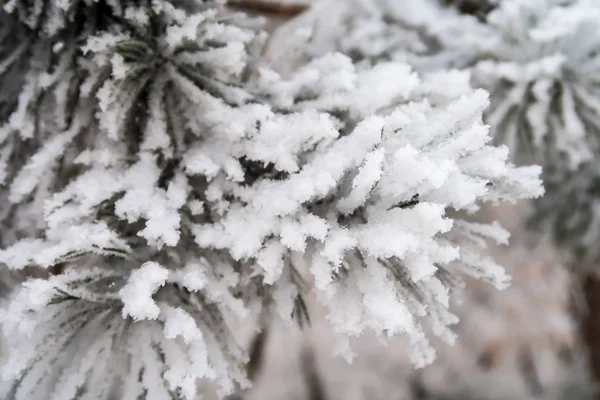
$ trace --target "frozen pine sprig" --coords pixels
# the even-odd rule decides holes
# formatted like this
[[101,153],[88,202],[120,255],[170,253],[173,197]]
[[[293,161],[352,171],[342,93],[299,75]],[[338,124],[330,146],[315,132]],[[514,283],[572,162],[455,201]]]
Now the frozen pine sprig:
[[[51,35],[32,42],[39,54],[57,53],[48,59],[29,52],[0,79],[3,86],[15,77],[15,96],[7,97],[0,127],[7,171],[0,206],[3,230],[0,260],[8,270],[23,271],[39,267],[41,276],[27,281],[2,308],[0,318],[12,351],[1,372],[11,382],[8,395],[18,399],[197,398],[197,379],[215,380],[223,395],[248,384],[243,372],[246,355],[238,348],[228,320],[268,314],[288,323],[306,317],[306,281],[313,281],[316,294],[329,310],[329,320],[342,339],[369,331],[382,335],[406,334],[413,344],[413,361],[420,366],[432,360],[424,319],[436,335],[453,340],[449,327],[457,318],[448,311],[450,292],[463,272],[505,287],[508,278],[501,267],[476,252],[489,238],[505,244],[508,234],[496,225],[478,225],[450,216],[455,211],[475,211],[481,202],[502,202],[540,196],[539,167],[518,168],[507,162],[508,149],[489,146],[490,137],[480,118],[488,103],[486,92],[469,88],[468,77],[456,71],[419,77],[407,65],[391,62],[361,69],[340,53],[314,59],[287,77],[269,69],[255,69],[263,35],[250,28],[252,21],[216,8],[177,7],[177,2],[155,0],[130,6],[110,22],[87,35],[57,47]],[[16,20],[8,7],[2,14],[28,35],[32,28]]]
[[[498,202],[541,195],[538,167],[517,169],[506,162],[508,149],[488,147],[488,128],[481,123],[481,114],[487,105],[487,94],[482,91],[472,92],[463,84],[461,96],[451,84],[447,93],[432,83],[439,79],[463,79],[455,74],[429,76],[423,82],[403,64],[386,63],[351,75],[353,68],[348,59],[337,54],[307,65],[292,79],[284,83],[290,96],[277,98],[277,104],[299,109],[309,105],[341,117],[344,134],[338,140],[311,156],[300,170],[283,179],[263,181],[241,191],[222,181],[211,181],[223,200],[240,195],[241,204],[232,203],[217,223],[199,224],[194,229],[197,244],[227,250],[236,260],[257,257],[256,273],[265,275],[265,282],[277,282],[289,266],[302,271],[305,262],[314,278],[318,296],[329,311],[329,319],[336,331],[346,338],[370,330],[383,335],[408,334],[414,346],[413,359],[418,366],[431,361],[433,354],[427,342],[419,317],[429,317],[436,333],[452,341],[452,336],[447,326],[457,321],[447,310],[451,276],[464,271],[504,288],[508,278],[501,267],[472,250],[490,238],[505,242],[507,233],[493,226],[483,227],[464,221],[456,223],[446,216],[446,209],[474,210],[480,201]],[[373,84],[375,76],[391,84],[385,91]],[[363,120],[356,125],[351,121],[362,120],[361,109],[380,114]],[[329,67],[340,64],[334,79],[328,79]],[[272,83],[270,74],[264,87],[275,91],[280,88]],[[409,98],[416,101],[397,108],[389,105],[403,103]],[[318,74],[313,71],[326,65],[327,69]],[[319,98],[313,96],[318,90],[325,94]],[[303,259],[293,254],[305,254]]]
[[486,23],[488,34],[474,43],[479,57],[473,65],[473,78],[476,85],[487,88],[491,92],[492,103],[485,121],[494,126],[497,139],[507,143],[516,151],[523,150],[530,152],[532,147],[542,154],[562,153],[568,160],[568,167],[574,167],[593,156],[598,149],[599,109],[597,99],[599,71],[598,66],[600,42],[600,30],[596,22],[600,16],[600,7],[597,2],[584,0],[563,1],[557,0],[508,0],[500,2],[499,6],[487,16]]
[[[40,227],[42,204],[53,188],[39,185],[40,180],[62,188],[68,183],[68,177],[81,173],[82,167],[96,163],[104,167],[112,166],[127,155],[127,148],[134,152],[140,147],[151,151],[162,149],[160,160],[165,165],[174,146],[183,146],[183,120],[175,117],[179,112],[175,103],[185,102],[180,92],[187,86],[200,86],[208,92],[234,102],[245,96],[237,87],[241,74],[249,48],[261,38],[252,31],[227,22],[236,16],[216,16],[214,9],[202,11],[203,6],[188,19],[189,13],[175,7],[168,1],[153,1],[134,7],[129,5],[124,12],[129,18],[121,24],[112,24],[90,36],[84,36],[68,42],[57,42],[55,37],[38,37],[5,9],[1,17],[11,23],[1,26],[6,47],[0,78],[4,98],[0,99],[2,118],[0,122],[0,156],[3,182],[9,186],[11,203],[31,204],[30,217],[19,217],[14,219],[1,239],[10,242],[12,237],[31,233]],[[127,146],[115,146],[105,141],[106,135],[127,142]],[[4,218],[12,218],[10,204],[2,205]],[[77,143],[80,137],[86,135],[93,144]],[[154,37],[151,27],[165,32],[161,37]],[[105,16],[98,10],[92,22]],[[93,135],[100,128],[105,135]],[[233,82],[232,86],[224,85],[223,80]],[[103,10],[112,15],[111,8]],[[143,135],[143,143],[136,140]],[[9,159],[12,167],[7,169]],[[174,73],[171,80],[169,71]]]
[[151,0],[136,1],[130,0],[113,0],[109,1],[97,0],[59,0],[55,1],[39,0],[28,1],[24,0],[0,0],[0,7],[18,19],[29,28],[41,36],[57,38],[75,34],[86,35],[97,29],[101,30],[118,21],[124,19],[134,20],[139,23],[147,20],[146,10],[153,8],[154,11],[183,8],[189,11],[202,4],[217,4],[219,0],[196,0],[192,1],[176,0],[155,1]]
[[[11,351],[2,371],[3,379],[13,379],[13,384],[5,386],[4,398],[52,399],[167,398],[193,399],[197,397],[196,378],[207,378],[217,381],[225,392],[232,391],[235,378],[245,383],[237,358],[242,358],[241,351],[225,329],[214,304],[215,298],[190,295],[186,290],[197,291],[197,274],[192,267],[182,273],[171,272],[155,263],[148,262],[132,272],[131,265],[121,265],[115,270],[79,266],[63,274],[43,279],[30,279],[1,313],[6,344],[17,351]],[[207,292],[222,298],[215,286]]]
[[[257,32],[247,28],[253,22],[203,6],[193,11],[175,8],[171,2],[152,1],[125,7],[121,21],[79,34],[70,41],[59,42],[71,29],[51,35],[39,34],[16,17],[16,10],[5,7],[2,11],[2,67],[0,77],[2,87],[0,131],[5,185],[2,189],[2,263],[14,272],[42,266],[51,274],[47,278],[28,282],[2,312],[5,331],[16,340],[2,377],[12,381],[10,398],[45,398],[56,391],[55,398],[161,398],[168,392],[175,398],[195,399],[197,378],[216,380],[223,394],[247,383],[240,367],[245,359],[224,322],[226,310],[243,318],[249,311],[239,298],[237,265],[224,256],[193,246],[189,234],[180,241],[181,221],[202,213],[203,176],[196,178],[183,165],[184,151],[212,129],[222,134],[251,108],[235,109],[253,99],[242,87],[244,69],[249,66],[251,47],[263,40]],[[97,19],[118,19],[113,8],[95,9]],[[168,270],[158,264],[143,264],[148,260],[166,261],[167,268],[177,271],[164,277]],[[123,369],[110,374],[105,366],[121,365]],[[159,348],[158,333],[166,344],[171,350]],[[255,106],[257,113],[268,113],[268,107]],[[69,301],[52,301],[55,292]],[[165,304],[153,300],[165,292]],[[27,352],[35,341],[39,353]],[[196,165],[202,164],[202,157],[192,158]],[[93,2],[77,4],[82,7],[95,6]],[[65,351],[57,358],[54,347]],[[66,318],[76,323],[61,325]],[[56,340],[55,330],[65,337]],[[36,325],[34,338],[29,326]],[[189,212],[180,210],[189,203]],[[112,288],[125,285],[120,292]]]
[[492,103],[486,120],[495,127],[496,137],[518,150],[544,155],[544,180],[548,195],[536,201],[531,225],[548,231],[572,263],[585,267],[593,264],[596,257],[598,207],[596,198],[598,143],[600,120],[599,85],[600,71],[599,67],[600,31],[597,22],[600,15],[600,3],[586,0],[560,1],[553,0],[535,1],[503,0],[495,11],[489,14],[486,25],[489,32],[486,40],[474,42],[479,54],[485,55],[473,67],[474,82],[491,90]]
[[[360,1],[369,7],[350,7],[339,12],[346,15],[333,37],[338,38],[339,48],[357,60],[365,60],[371,63],[383,60],[407,60],[419,70],[428,71],[439,69],[458,68],[472,70],[472,86],[487,89],[491,95],[491,105],[483,118],[491,127],[496,143],[508,144],[519,163],[535,160],[542,162],[559,153],[568,159],[568,167],[572,169],[598,152],[599,108],[596,100],[598,93],[598,50],[600,46],[600,31],[596,23],[600,14],[599,2],[584,0],[509,0],[472,6],[483,12],[475,12],[476,18],[456,12],[453,7],[441,7],[438,1],[424,1],[407,6],[387,0]],[[449,2],[461,8],[472,2]]]

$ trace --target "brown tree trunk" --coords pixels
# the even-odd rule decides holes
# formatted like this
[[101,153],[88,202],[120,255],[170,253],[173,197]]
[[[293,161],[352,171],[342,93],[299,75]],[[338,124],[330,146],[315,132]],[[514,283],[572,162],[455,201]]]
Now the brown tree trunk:
[[305,342],[301,354],[301,371],[307,390],[307,400],[327,400],[324,383],[319,372],[316,360],[314,347],[309,343]]
[[307,4],[297,3],[288,3],[282,2],[282,3],[260,0],[228,0],[226,3],[228,7],[250,13],[268,16],[274,16],[291,19],[297,16],[308,10],[309,6]]
[[[249,353],[249,360],[246,367],[248,379],[253,383],[255,382],[257,377],[261,371],[264,364],[266,345],[268,337],[268,327],[263,326],[259,332],[254,337],[250,344]],[[244,392],[238,392],[227,397],[226,400],[244,400]]]
[[254,381],[261,370],[262,369],[265,357],[265,349],[268,336],[267,328],[262,328],[260,332],[255,336],[250,346],[249,359],[247,366],[247,370],[248,378],[252,381]]
[[580,322],[581,336],[586,349],[588,360],[588,365],[591,378],[595,387],[595,398],[600,400],[600,391],[597,390],[600,386],[600,276],[593,273],[585,273],[582,278],[581,285],[586,304],[586,308],[582,314]]

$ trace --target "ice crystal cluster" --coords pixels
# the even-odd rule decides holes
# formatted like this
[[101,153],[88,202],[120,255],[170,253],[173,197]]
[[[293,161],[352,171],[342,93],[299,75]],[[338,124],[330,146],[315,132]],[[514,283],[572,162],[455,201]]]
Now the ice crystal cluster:
[[516,167],[507,162],[508,148],[492,146],[481,115],[489,103],[486,91],[470,89],[467,76],[455,71],[417,76],[407,65],[390,61],[359,69],[344,55],[332,53],[310,61],[288,76],[259,65],[264,36],[250,19],[211,2],[167,0],[89,0],[35,1],[1,0],[0,58],[1,268],[31,277],[7,294],[0,315],[8,355],[2,360],[3,399],[197,399],[199,378],[215,381],[222,396],[248,384],[244,371],[245,354],[234,338],[231,320],[267,315],[285,322],[308,317],[303,297],[310,285],[328,311],[328,320],[341,339],[371,331],[383,336],[406,334],[413,347],[413,362],[420,366],[433,359],[425,328],[451,341],[449,326],[457,321],[448,309],[450,293],[464,272],[504,288],[509,278],[501,267],[476,251],[490,238],[505,244],[509,234],[496,224],[475,224],[454,216],[460,211],[475,211],[481,202],[502,202],[540,196],[539,167]]

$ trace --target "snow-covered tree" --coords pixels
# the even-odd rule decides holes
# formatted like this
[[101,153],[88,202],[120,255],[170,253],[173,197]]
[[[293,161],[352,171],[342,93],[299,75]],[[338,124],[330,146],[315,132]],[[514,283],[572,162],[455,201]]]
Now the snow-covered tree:
[[312,60],[287,77],[260,64],[264,38],[255,21],[212,2],[167,0],[1,1],[0,22],[0,159],[2,163],[0,262],[11,272],[36,271],[3,302],[0,317],[9,354],[2,364],[4,399],[197,399],[197,379],[215,380],[223,395],[248,384],[243,367],[246,356],[234,338],[231,320],[267,314],[287,323],[308,317],[303,295],[310,280],[339,338],[339,350],[349,354],[345,338],[370,330],[382,336],[406,334],[413,348],[412,361],[420,367],[434,358],[422,324],[425,319],[435,334],[453,341],[449,326],[457,321],[448,309],[450,290],[459,286],[462,272],[504,287],[509,279],[501,267],[476,251],[489,238],[505,244],[509,235],[498,224],[478,224],[462,219],[456,211],[475,211],[480,203],[512,201],[541,195],[538,167],[517,167],[507,162],[508,148],[489,146],[490,136],[481,116],[489,101],[486,91],[470,89],[467,76],[455,71],[417,76],[405,63],[385,62],[359,69],[346,56],[334,53]]

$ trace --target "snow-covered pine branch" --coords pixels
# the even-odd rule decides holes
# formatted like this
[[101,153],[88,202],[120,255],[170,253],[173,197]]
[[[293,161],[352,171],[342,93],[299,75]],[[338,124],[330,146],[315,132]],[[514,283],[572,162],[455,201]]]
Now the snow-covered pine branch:
[[[11,271],[40,267],[46,275],[26,281],[3,306],[0,315],[10,354],[3,366],[4,397],[18,399],[197,398],[197,378],[213,379],[224,394],[247,384],[242,365],[245,359],[226,320],[231,315],[242,318],[268,312],[286,323],[303,316],[303,279],[314,280],[316,294],[330,312],[328,318],[342,339],[370,330],[382,335],[406,334],[413,346],[413,361],[420,366],[433,359],[422,322],[428,320],[435,334],[452,341],[448,326],[457,320],[448,310],[450,292],[463,272],[504,287],[508,279],[502,268],[476,251],[490,238],[505,244],[509,235],[497,225],[477,225],[449,216],[456,210],[474,211],[480,202],[504,202],[541,195],[538,167],[517,168],[507,162],[508,149],[489,146],[488,128],[480,119],[489,99],[483,90],[472,91],[461,73],[435,73],[420,78],[405,64],[385,63],[358,70],[347,57],[334,53],[314,60],[287,77],[255,67],[264,35],[250,28],[254,22],[210,5],[161,0],[130,2],[36,1],[25,10],[25,2],[2,1],[1,49],[0,88],[11,88],[0,100],[0,154],[6,170],[0,203],[2,230],[0,261]],[[88,14],[101,24],[86,24]]]
[[600,66],[600,29],[597,22],[600,17],[600,3],[586,0],[563,1],[559,0],[509,0],[500,2],[499,7],[488,15],[486,27],[491,31],[484,41],[476,41],[478,61],[473,65],[473,78],[476,86],[486,88],[491,91],[492,102],[486,121],[496,128],[496,137],[516,150],[530,151],[531,144],[552,159],[558,153],[566,157],[571,168],[591,158],[598,150],[598,138],[600,127],[600,105],[596,99],[599,92]]
[[543,161],[565,156],[571,169],[598,152],[598,133],[600,128],[599,105],[596,99],[598,93],[600,32],[597,22],[600,15],[600,2],[587,0],[505,0],[482,7],[490,11],[479,18],[459,14],[451,8],[443,7],[435,0],[427,0],[406,6],[389,0],[348,0],[368,5],[361,7],[348,6],[338,13],[345,14],[346,28],[338,28],[339,48],[357,60],[368,60],[371,64],[384,60],[407,60],[421,70],[460,68],[472,71],[472,85],[490,91],[492,104],[485,114],[485,120],[492,128],[492,133],[497,143],[507,143],[520,162],[533,159]]

